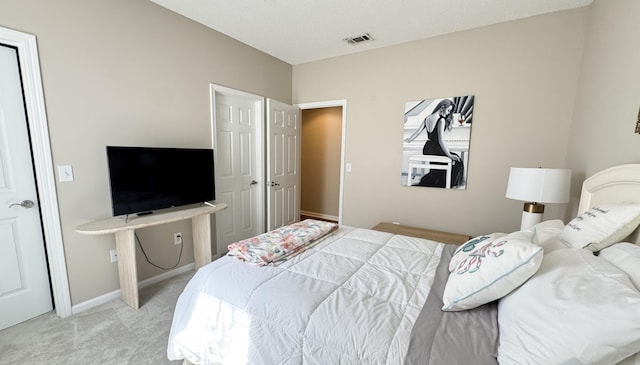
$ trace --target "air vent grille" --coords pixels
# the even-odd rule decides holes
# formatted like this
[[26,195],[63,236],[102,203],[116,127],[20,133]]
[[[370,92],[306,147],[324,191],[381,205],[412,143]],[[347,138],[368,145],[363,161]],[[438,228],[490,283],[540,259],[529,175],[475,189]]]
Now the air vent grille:
[[343,40],[350,44],[356,44],[368,41],[372,41],[375,39],[368,33],[366,33],[361,35],[353,37],[346,38]]

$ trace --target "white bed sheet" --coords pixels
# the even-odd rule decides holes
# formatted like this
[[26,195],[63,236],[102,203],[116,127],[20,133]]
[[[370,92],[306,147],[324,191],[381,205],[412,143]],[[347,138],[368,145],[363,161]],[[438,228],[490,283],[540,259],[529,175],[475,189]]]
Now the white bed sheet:
[[617,364],[618,365],[640,365],[640,353],[630,357]]
[[442,243],[370,230],[341,226],[338,230],[307,251],[275,267],[256,267],[226,256],[198,270],[178,299],[170,334],[167,353],[170,360],[186,359],[195,364],[323,364],[358,363],[398,364],[403,362],[412,328],[429,293],[443,247]]

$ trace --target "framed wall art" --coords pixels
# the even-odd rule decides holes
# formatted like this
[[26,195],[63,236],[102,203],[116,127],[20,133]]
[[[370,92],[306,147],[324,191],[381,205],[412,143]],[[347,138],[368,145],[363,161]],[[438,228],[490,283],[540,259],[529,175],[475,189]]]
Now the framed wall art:
[[467,183],[467,176],[471,137],[471,130],[473,123],[474,95],[468,95],[433,99],[426,99],[406,102],[404,107],[402,164],[401,177],[402,185],[409,186],[430,187],[452,189],[466,189]]

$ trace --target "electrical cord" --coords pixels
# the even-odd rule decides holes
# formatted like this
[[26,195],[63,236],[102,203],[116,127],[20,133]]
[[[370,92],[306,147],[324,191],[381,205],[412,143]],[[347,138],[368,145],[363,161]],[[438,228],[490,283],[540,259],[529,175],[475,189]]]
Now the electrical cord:
[[142,252],[147,262],[153,266],[162,270],[170,270],[176,268],[180,262],[183,249],[183,243],[180,244],[180,250],[178,259],[175,265],[171,267],[168,268],[162,267],[151,262],[148,257],[141,243],[141,241],[138,236],[137,233],[134,232],[135,237]]

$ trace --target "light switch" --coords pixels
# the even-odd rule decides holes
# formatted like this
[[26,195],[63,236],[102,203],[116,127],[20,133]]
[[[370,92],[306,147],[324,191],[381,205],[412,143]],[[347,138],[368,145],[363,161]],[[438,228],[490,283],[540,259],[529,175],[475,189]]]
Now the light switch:
[[59,181],[62,182],[69,182],[74,181],[72,166],[68,165],[59,165],[58,168],[58,173]]
[[349,163],[346,163],[346,172],[351,172],[352,168],[352,167],[351,163],[347,162]]

